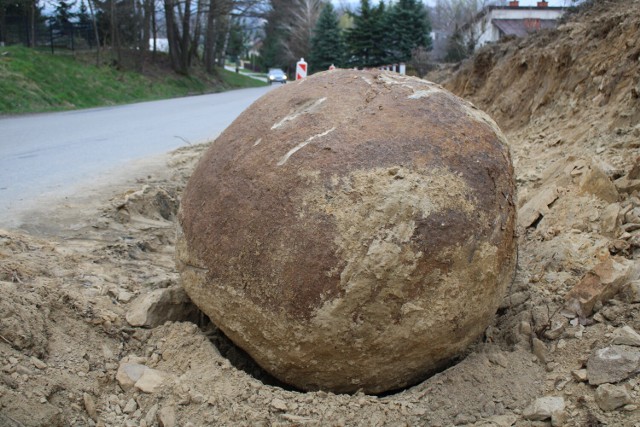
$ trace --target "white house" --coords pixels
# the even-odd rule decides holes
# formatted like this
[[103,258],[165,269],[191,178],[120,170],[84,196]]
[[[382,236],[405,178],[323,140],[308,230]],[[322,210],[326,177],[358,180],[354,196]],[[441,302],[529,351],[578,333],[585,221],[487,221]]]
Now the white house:
[[520,6],[518,1],[509,1],[509,6],[490,6],[482,10],[471,23],[465,26],[466,37],[475,41],[475,48],[497,41],[506,36],[523,37],[538,30],[556,27],[559,19],[565,13],[565,7],[549,7],[547,1],[538,1],[536,6]]

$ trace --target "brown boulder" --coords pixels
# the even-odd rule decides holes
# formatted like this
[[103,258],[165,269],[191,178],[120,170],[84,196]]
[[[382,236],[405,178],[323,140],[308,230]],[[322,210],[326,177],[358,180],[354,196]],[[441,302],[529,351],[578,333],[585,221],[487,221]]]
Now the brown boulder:
[[192,300],[233,340],[274,376],[301,389],[377,393],[413,384],[442,366],[480,337],[495,312],[514,273],[516,244],[513,170],[505,138],[490,117],[431,82],[389,73],[337,70],[319,74],[271,91],[246,110],[217,140],[201,160],[185,190],[179,215],[181,227],[177,253],[182,282]]

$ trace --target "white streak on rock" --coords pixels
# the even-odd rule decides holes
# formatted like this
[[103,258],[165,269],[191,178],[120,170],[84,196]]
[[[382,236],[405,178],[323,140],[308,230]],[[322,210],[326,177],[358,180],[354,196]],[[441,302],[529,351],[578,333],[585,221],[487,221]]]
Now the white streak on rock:
[[411,95],[407,97],[410,99],[418,99],[430,96],[434,94],[442,92],[442,91],[436,88],[430,88],[426,90],[420,90],[416,91]]
[[287,116],[272,126],[271,129],[272,130],[276,129],[282,126],[288,122],[294,120],[302,114],[310,112],[323,103],[326,99],[326,97],[323,97],[310,104],[303,106],[302,109]]
[[286,153],[280,160],[276,165],[281,166],[286,163],[290,156],[297,152],[299,150],[303,148],[315,139],[326,135],[337,129],[334,127],[320,134],[315,135],[300,143]]

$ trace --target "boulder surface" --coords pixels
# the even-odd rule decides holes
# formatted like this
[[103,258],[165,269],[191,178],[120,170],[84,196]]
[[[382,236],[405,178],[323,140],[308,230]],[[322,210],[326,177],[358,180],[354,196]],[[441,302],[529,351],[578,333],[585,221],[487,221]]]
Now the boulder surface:
[[337,70],[318,74],[271,91],[248,108],[213,144],[198,164],[184,192],[179,213],[178,265],[183,285],[193,302],[230,338],[276,378],[304,390],[379,393],[414,384],[451,361],[481,336],[496,310],[514,273],[516,258],[514,188],[513,170],[506,140],[494,122],[477,108],[428,81],[384,72]]

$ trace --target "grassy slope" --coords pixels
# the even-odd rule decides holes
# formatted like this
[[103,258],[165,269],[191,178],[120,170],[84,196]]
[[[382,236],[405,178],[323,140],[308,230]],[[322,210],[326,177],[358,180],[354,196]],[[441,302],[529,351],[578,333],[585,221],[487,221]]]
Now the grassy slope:
[[218,70],[220,80],[207,78],[189,77],[181,77],[169,72],[155,73],[156,77],[149,77],[138,73],[118,71],[109,67],[99,68],[79,61],[68,55],[54,55],[21,47],[0,48],[0,113],[17,113],[49,111],[119,104],[146,100],[161,99],[196,94],[214,92],[234,88],[260,86],[266,84],[222,69]]

